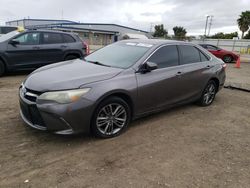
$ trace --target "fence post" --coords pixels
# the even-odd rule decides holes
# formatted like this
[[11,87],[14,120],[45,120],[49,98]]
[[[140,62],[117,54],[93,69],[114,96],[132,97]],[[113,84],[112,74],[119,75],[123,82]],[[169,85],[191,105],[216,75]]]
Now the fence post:
[[217,42],[217,47],[219,47],[219,38]]
[[232,51],[234,51],[236,40],[234,40],[233,44]]

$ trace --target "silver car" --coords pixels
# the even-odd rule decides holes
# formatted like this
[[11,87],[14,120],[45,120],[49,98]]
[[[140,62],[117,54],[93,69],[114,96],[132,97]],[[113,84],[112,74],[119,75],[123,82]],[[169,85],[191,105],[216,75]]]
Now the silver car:
[[91,132],[95,135],[102,138],[108,138],[116,136],[125,131],[131,120],[141,117],[154,112],[187,103],[196,102],[203,106],[209,106],[214,100],[216,93],[223,87],[225,79],[225,64],[204,49],[194,44],[178,41],[156,40],[150,40],[126,40],[115,43],[105,47],[89,55],[83,60],[75,60],[67,61],[43,67],[30,74],[21,86],[19,91],[21,112],[22,119],[30,126],[36,129],[51,131],[58,134],[69,134],[85,132]]

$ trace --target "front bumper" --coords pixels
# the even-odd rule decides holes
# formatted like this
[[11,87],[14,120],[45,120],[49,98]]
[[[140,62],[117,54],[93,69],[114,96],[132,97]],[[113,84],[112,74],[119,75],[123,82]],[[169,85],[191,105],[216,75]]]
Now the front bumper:
[[27,99],[23,93],[20,88],[19,94],[20,114],[24,122],[29,126],[38,130],[47,131],[53,132],[57,134],[74,134],[84,132],[89,132],[90,129],[91,117],[94,110],[94,103],[91,101],[83,98],[78,101],[74,103],[67,104],[49,103],[38,103]]

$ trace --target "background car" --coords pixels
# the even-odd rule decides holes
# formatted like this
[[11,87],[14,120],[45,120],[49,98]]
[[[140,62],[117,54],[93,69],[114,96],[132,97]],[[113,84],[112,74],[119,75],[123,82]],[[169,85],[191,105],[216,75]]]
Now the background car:
[[49,64],[57,62],[79,58],[83,58],[87,53],[88,50],[86,44],[79,38],[77,34],[57,31],[47,30],[24,30],[23,32],[15,31],[9,33],[1,37],[0,38],[0,75],[2,75],[7,71],[19,70],[34,69]]
[[225,63],[216,58],[201,47],[188,43],[175,41],[159,40],[126,40],[114,43],[92,53],[84,58],[85,62],[79,59],[46,66],[39,69],[30,74],[20,88],[19,92],[21,111],[21,116],[28,126],[41,130],[46,130],[54,132],[58,134],[71,134],[90,131],[95,135],[102,138],[108,138],[116,136],[122,133],[128,125],[130,120],[171,107],[196,101],[202,106],[207,106],[212,104],[216,94],[223,86],[225,79]]
[[234,61],[238,61],[236,60],[240,57],[238,55],[230,51],[225,50],[213,45],[207,44],[198,44],[201,46],[206,49],[211,53],[217,57],[221,59],[226,63],[230,63]]
[[10,26],[0,26],[0,38],[1,36],[13,31],[18,30],[18,27]]

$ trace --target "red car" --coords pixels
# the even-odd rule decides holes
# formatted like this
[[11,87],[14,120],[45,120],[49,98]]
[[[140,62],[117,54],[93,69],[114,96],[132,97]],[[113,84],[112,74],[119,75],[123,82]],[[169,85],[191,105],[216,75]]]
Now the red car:
[[206,49],[211,53],[217,57],[221,59],[226,63],[230,63],[234,61],[238,61],[236,60],[240,57],[238,55],[230,51],[225,50],[217,47],[213,45],[207,44],[198,44],[201,46]]

